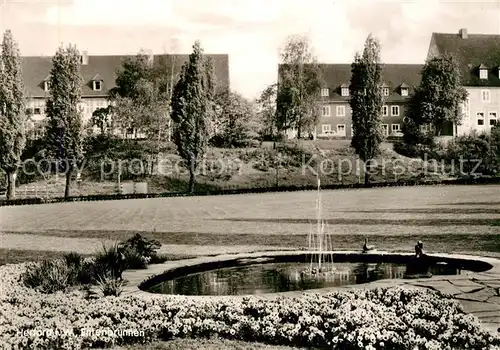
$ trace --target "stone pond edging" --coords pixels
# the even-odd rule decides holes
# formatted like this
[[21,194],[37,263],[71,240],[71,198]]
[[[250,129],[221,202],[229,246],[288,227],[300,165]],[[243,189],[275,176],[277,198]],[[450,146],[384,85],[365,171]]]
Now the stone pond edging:
[[[466,263],[471,268],[475,267],[479,270],[487,270],[482,272],[466,271],[465,275],[442,275],[419,279],[386,279],[363,284],[323,288],[304,291],[295,291],[279,293],[270,293],[251,295],[255,297],[265,299],[273,299],[280,296],[297,297],[306,293],[325,293],[352,289],[400,286],[407,288],[419,288],[432,289],[451,295],[462,304],[466,312],[474,314],[482,323],[484,327],[494,332],[500,329],[500,259],[469,255],[447,254],[428,254],[429,257],[442,261]],[[161,264],[150,265],[146,270],[128,270],[123,273],[123,278],[128,281],[128,285],[124,288],[122,295],[134,295],[151,298],[162,297],[166,295],[150,293],[143,290],[159,282],[164,275],[169,274],[173,277],[184,274],[232,266],[242,266],[261,262],[281,257],[297,257],[312,253],[309,251],[266,251],[262,252],[229,254],[202,257],[184,260],[171,261]],[[340,262],[345,261],[376,262],[402,262],[414,254],[378,251],[363,253],[355,251],[335,251],[330,253]],[[180,298],[193,299],[234,299],[248,297],[248,295],[223,295],[221,296],[175,296]]]

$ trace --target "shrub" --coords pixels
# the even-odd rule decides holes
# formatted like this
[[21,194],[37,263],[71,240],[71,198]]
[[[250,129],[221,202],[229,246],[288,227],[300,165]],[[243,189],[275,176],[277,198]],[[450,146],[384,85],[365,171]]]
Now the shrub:
[[118,243],[116,243],[107,248],[103,243],[102,249],[97,255],[95,259],[95,276],[104,276],[108,274],[120,279],[122,278],[122,273],[126,270],[127,266],[127,262],[123,250]]
[[161,247],[161,243],[156,240],[148,239],[144,237],[137,232],[134,236],[125,241],[118,244],[118,249],[122,251],[126,259],[128,268],[145,268],[152,258],[157,255],[157,250]]
[[449,164],[454,164],[455,168],[460,167],[461,175],[465,176],[470,175],[495,175],[499,173],[498,162],[499,154],[497,154],[497,148],[495,138],[495,134],[492,135],[484,134],[478,135],[469,135],[457,137],[448,144],[448,148],[445,156],[446,160]]
[[64,261],[58,259],[56,260],[45,260],[40,263],[33,263],[22,276],[22,279],[25,285],[31,288],[37,289],[43,293],[51,293],[64,290],[71,285],[70,276],[71,272],[70,270]]
[[97,283],[99,288],[105,297],[108,296],[112,296],[119,297],[123,291],[123,288],[128,282],[111,275],[100,275],[97,279]]

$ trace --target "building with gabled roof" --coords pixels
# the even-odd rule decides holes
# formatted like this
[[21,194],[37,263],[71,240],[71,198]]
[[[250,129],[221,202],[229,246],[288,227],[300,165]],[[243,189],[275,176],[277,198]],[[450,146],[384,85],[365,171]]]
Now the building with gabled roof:
[[[319,122],[313,136],[321,138],[331,137],[336,138],[352,138],[352,115],[349,103],[349,89],[351,77],[351,64],[319,64],[322,86],[320,95]],[[405,105],[413,90],[420,82],[420,74],[423,64],[382,64],[381,85],[384,102],[382,113],[382,125],[385,137],[400,137],[405,110]],[[278,70],[278,82],[283,73],[284,65],[279,65]],[[289,137],[295,137],[294,130],[289,132]]]
[[[83,78],[82,97],[83,118],[88,121],[96,109],[109,106],[109,91],[116,86],[115,81],[119,70],[125,57],[132,58],[136,55],[89,55],[84,51],[81,56],[81,73]],[[28,99],[27,108],[33,122],[37,123],[45,118],[45,104],[50,94],[49,82],[52,65],[52,56],[23,56],[21,60],[23,75]],[[221,88],[229,88],[229,58],[227,54],[205,54],[212,59],[217,85]],[[182,66],[188,59],[190,55],[156,55],[150,54],[152,65],[164,63],[173,68],[175,73],[179,73]]]
[[432,33],[427,59],[447,53],[452,55],[457,59],[461,75],[461,80],[469,95],[467,100],[463,105],[463,121],[457,128],[457,134],[468,134],[474,132],[488,132],[498,121],[500,110],[500,34],[468,34],[467,29],[463,28],[456,33]]

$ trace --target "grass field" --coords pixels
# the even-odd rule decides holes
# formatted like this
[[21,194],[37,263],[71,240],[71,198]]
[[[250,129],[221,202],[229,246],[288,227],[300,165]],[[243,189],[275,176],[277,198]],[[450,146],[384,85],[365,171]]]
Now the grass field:
[[[289,193],[130,200],[103,202],[82,202],[0,208],[0,230],[6,233],[98,239],[123,239],[135,232],[141,232],[160,240],[163,244],[180,245],[250,245],[290,247],[306,247],[306,238],[315,220],[315,191]],[[333,236],[334,245],[338,249],[359,249],[365,236],[380,249],[411,251],[416,240],[424,240],[426,250],[433,252],[458,252],[500,256],[500,185],[483,186],[443,186],[327,191],[322,191],[324,218],[328,224],[327,229]],[[23,235],[27,246],[29,250],[29,235]]]

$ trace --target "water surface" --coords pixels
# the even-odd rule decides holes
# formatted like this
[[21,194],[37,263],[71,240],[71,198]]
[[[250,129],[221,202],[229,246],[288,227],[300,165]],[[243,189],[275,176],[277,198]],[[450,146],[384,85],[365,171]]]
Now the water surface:
[[[334,271],[326,274],[314,275],[300,273],[311,266],[307,263],[268,263],[234,267],[207,271],[188,275],[162,282],[151,287],[148,291],[154,293],[184,295],[239,295],[271,293],[294,291],[368,283],[377,280],[403,278],[406,271],[406,265],[387,263],[337,263],[333,265]],[[461,270],[449,265],[435,265],[430,268],[430,272],[434,275],[453,275],[462,274]]]

